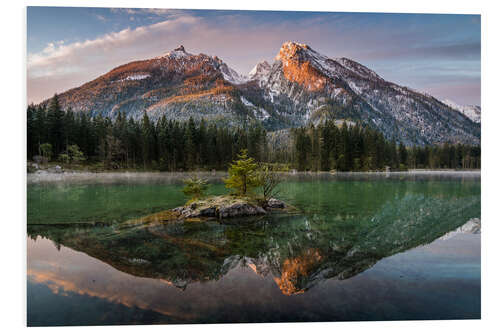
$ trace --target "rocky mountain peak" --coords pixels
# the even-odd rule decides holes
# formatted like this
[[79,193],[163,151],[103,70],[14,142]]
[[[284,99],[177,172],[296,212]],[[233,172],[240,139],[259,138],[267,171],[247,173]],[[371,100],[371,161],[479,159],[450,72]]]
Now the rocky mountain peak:
[[178,51],[185,52],[185,49],[183,45],[179,45],[178,47],[174,49],[174,51]]
[[275,59],[278,60],[287,60],[295,57],[305,50],[311,50],[311,49],[308,45],[300,43],[288,41],[284,43],[281,47],[279,52]]
[[267,61],[263,60],[255,65],[253,69],[249,72],[248,76],[250,80],[260,80],[269,74],[270,70],[271,70],[271,66]]
[[189,56],[193,55],[187,52],[186,51],[183,45],[179,45],[179,46],[172,50],[159,57],[160,58],[166,58],[164,57],[171,58],[180,58],[188,56]]
[[[480,107],[466,108],[442,103],[430,96],[384,80],[372,70],[357,62],[346,58],[331,58],[316,51],[305,44],[294,42],[285,42],[281,47],[274,63],[261,61],[250,72],[248,77],[241,75],[215,55],[189,54],[182,45],[157,58],[137,61],[122,65],[88,83],[60,94],[60,103],[64,109],[71,107],[74,111],[115,116],[120,112],[140,120],[145,109],[152,120],[157,120],[164,115],[170,119],[187,120],[191,117],[198,119],[202,118],[226,125],[239,125],[250,120],[260,122],[268,129],[278,130],[318,123],[327,119],[359,122],[377,129],[387,137],[409,145],[437,144],[447,142],[474,144],[480,143]],[[476,124],[465,118],[470,117]]]
[[308,91],[319,91],[323,90],[327,82],[327,78],[322,71],[322,67],[318,62],[326,60],[326,58],[310,48],[308,45],[295,42],[287,42],[282,45],[276,59],[276,61],[281,63],[284,77],[289,81],[297,83],[302,86]]

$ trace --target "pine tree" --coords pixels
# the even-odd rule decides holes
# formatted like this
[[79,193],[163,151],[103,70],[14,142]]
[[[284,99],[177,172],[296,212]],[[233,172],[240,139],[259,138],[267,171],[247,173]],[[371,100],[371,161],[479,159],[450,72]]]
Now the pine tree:
[[408,167],[408,154],[405,145],[401,143],[398,148],[398,152],[400,164],[401,164],[400,168],[404,169]]
[[47,127],[46,114],[45,110],[42,106],[38,106],[35,111],[34,132],[34,140],[36,141],[37,151],[38,156],[42,154],[40,147],[42,143],[48,141],[48,132]]
[[47,112],[47,118],[49,134],[49,141],[53,147],[53,151],[56,156],[63,150],[64,146],[64,135],[65,137],[64,128],[64,113],[60,107],[59,100],[57,94],[50,100]]
[[146,170],[146,167],[150,166],[154,158],[155,143],[154,132],[154,128],[152,125],[146,112],[144,110],[141,127],[142,134],[141,132],[142,140],[142,152],[143,166]]
[[187,125],[185,129],[186,157],[186,167],[189,171],[195,169],[197,159],[196,138],[196,127],[194,121],[192,117],[190,117]]
[[30,105],[27,109],[27,158],[30,159],[36,154],[37,148],[36,132],[35,128],[36,124],[36,110],[34,106]]
[[237,156],[237,160],[232,163],[228,171],[230,177],[223,179],[226,184],[226,187],[235,191],[238,196],[244,196],[252,192],[253,188],[259,187],[261,183],[258,172],[258,165],[252,157],[248,157],[248,151],[244,148]]

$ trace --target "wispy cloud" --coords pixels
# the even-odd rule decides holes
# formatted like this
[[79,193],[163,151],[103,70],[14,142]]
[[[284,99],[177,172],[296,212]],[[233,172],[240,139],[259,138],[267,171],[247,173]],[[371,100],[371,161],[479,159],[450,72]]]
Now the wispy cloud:
[[105,22],[107,21],[106,17],[102,15],[98,14],[96,14],[95,17],[99,20]]
[[114,56],[121,57],[118,53],[121,49],[128,48],[132,48],[137,51],[155,41],[161,40],[164,35],[181,28],[188,29],[196,24],[198,19],[194,17],[184,16],[173,20],[169,20],[143,27],[139,27],[135,29],[125,29],[114,33],[110,33],[96,39],[73,43],[68,45],[49,43],[45,49],[40,53],[30,54],[28,57],[28,77],[35,78],[40,76],[47,75],[47,72],[56,73],[59,71],[67,71],[64,67],[70,66],[74,68],[83,69],[90,64],[100,61],[105,57]]
[[[28,102],[38,102],[53,95],[89,81],[119,65],[135,60],[152,58],[183,44],[189,52],[217,55],[239,72],[246,73],[260,60],[272,60],[283,42],[290,40],[306,43],[318,51],[332,57],[346,56],[358,61],[379,72],[386,79],[432,93],[437,86],[428,83],[437,82],[451,86],[456,82],[466,85],[476,84],[480,75],[480,34],[462,27],[447,16],[422,18],[418,16],[402,17],[387,15],[327,13],[320,13],[216,11],[187,11],[167,9],[125,9],[109,9],[108,14],[98,13],[105,20],[120,14],[125,20],[126,26],[135,24],[136,28],[127,28],[78,42],[51,42],[41,51],[28,55]],[[463,95],[457,94],[458,103]],[[472,102],[478,102],[478,96]]]
[[131,15],[146,15],[167,16],[175,16],[182,15],[186,12],[184,11],[175,9],[155,8],[112,8],[109,10],[113,13],[125,13]]
[[30,101],[40,101],[56,92],[60,92],[102,74],[117,65],[134,60],[149,57],[153,54],[166,51],[180,42],[174,32],[181,31],[187,32],[197,26],[198,18],[190,16],[185,16],[133,29],[128,28],[117,32],[109,33],[98,38],[69,44],[59,43],[49,43],[41,52],[28,55],[27,71],[28,77],[28,93]]

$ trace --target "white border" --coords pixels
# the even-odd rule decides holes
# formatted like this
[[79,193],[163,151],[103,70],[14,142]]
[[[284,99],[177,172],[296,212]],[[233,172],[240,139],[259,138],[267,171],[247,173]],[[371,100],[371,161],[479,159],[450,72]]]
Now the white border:
[[498,63],[500,59],[498,44],[500,28],[499,7],[492,1],[441,1],[431,0],[407,1],[389,0],[367,1],[333,1],[307,0],[270,1],[256,0],[238,4],[234,1],[216,1],[102,0],[98,1],[66,0],[39,1],[33,0],[4,2],[1,10],[2,38],[2,74],[0,79],[2,98],[1,161],[3,179],[2,196],[2,236],[1,240],[3,263],[2,286],[3,290],[0,313],[4,330],[9,332],[13,329],[26,329],[26,217],[25,162],[26,142],[25,138],[26,78],[26,5],[169,8],[282,10],[369,12],[444,13],[482,14],[482,203],[482,320],[468,321],[427,321],[331,323],[219,325],[135,326],[60,328],[44,328],[31,330],[51,332],[57,330],[129,331],[138,329],[152,331],[162,331],[166,329],[181,332],[188,332],[198,330],[218,332],[263,330],[268,331],[301,331],[305,330],[324,331],[337,330],[383,332],[412,332],[453,330],[457,332],[469,332],[473,330],[492,331],[497,326],[499,287],[499,242],[500,232],[497,208],[500,198],[498,194],[499,176],[495,169],[500,166],[498,146],[499,140],[499,78]]

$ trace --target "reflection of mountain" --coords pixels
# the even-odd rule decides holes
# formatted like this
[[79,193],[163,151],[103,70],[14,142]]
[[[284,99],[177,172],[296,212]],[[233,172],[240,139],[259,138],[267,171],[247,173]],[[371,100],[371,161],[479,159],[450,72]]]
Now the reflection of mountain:
[[481,232],[481,222],[479,218],[473,218],[468,221],[463,225],[452,231],[444,235],[439,239],[444,240],[446,240],[452,238],[457,235],[464,234],[480,234]]
[[334,214],[322,215],[286,216],[274,215],[238,226],[213,223],[193,223],[149,224],[136,226],[116,225],[105,225],[96,227],[68,226],[29,226],[28,233],[31,237],[41,236],[49,238],[54,242],[87,254],[109,264],[119,270],[136,276],[161,279],[182,288],[192,283],[219,279],[237,265],[246,265],[262,276],[271,274],[283,293],[289,295],[304,292],[325,279],[346,279],[362,272],[375,264],[380,259],[432,241],[479,215],[480,197],[476,195],[448,196],[400,193],[383,202],[369,214],[336,218]]

